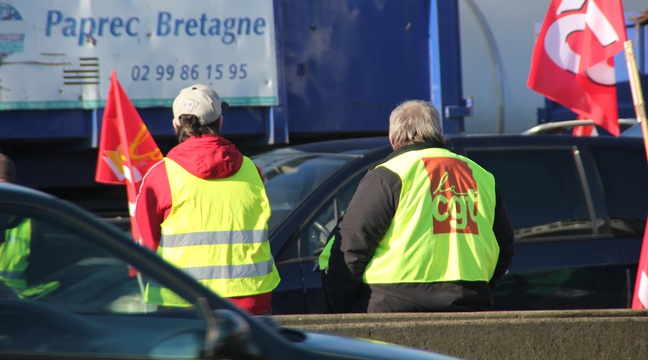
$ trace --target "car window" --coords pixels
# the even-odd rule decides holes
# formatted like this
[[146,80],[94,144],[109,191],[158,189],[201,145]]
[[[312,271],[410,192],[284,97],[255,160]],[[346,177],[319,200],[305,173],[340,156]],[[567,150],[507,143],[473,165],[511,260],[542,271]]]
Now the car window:
[[497,186],[503,196],[517,239],[553,236],[594,234],[595,229],[589,215],[585,193],[578,169],[578,159],[571,148],[562,149],[500,149],[488,150],[484,149],[466,150],[467,156],[475,161],[494,175]]
[[309,257],[318,256],[328,240],[332,231],[336,225],[341,216],[345,213],[359,183],[364,173],[361,172],[342,187],[338,189],[320,210],[316,212],[315,216],[308,220],[303,228],[306,234],[302,238],[304,243],[301,248],[302,250],[302,256]]
[[611,222],[611,229],[614,234],[620,236],[642,236],[645,228],[645,223],[648,210],[648,170],[646,163],[645,152],[635,148],[609,147],[594,147],[590,150],[597,167],[600,178],[604,188],[604,195],[607,209]]
[[272,211],[268,226],[271,234],[304,200],[328,178],[357,156],[353,155],[337,154],[310,154],[288,149],[280,149],[252,157],[252,159],[261,171]]
[[6,231],[3,256],[12,257],[16,263],[24,263],[24,273],[19,272],[10,277],[24,277],[24,287],[14,288],[20,298],[85,312],[101,312],[120,313],[148,312],[156,309],[142,301],[140,286],[137,276],[131,276],[128,264],[112,255],[111,253],[88,240],[84,233],[68,227],[63,224],[37,217],[25,217],[17,226]]
[[[114,253],[93,242],[97,235],[82,224],[71,224],[44,213],[31,210],[23,212],[19,207],[0,207],[0,351],[36,352],[49,354],[63,352],[71,353],[152,356],[161,352],[176,353],[193,359],[199,355],[206,327],[196,310],[189,308],[164,308],[149,304],[144,299],[146,284],[155,282],[162,284],[163,280],[140,273]],[[175,314],[175,319],[168,314]]]

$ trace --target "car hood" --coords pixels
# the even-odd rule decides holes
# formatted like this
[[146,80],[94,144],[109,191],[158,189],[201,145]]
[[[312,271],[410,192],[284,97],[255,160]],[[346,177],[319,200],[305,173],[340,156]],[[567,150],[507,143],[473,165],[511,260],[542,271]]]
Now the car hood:
[[441,360],[458,359],[458,358],[403,346],[367,339],[345,337],[321,333],[290,328],[282,328],[280,333],[290,340],[297,346],[316,353],[336,355],[336,359],[338,358],[384,360],[402,359],[415,360]]

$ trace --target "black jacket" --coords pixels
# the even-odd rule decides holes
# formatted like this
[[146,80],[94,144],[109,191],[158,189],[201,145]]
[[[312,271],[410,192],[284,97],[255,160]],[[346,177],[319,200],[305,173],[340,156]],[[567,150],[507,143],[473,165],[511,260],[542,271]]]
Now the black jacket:
[[[361,181],[349,205],[347,211],[334,230],[335,240],[331,252],[328,268],[323,276],[323,286],[329,307],[333,312],[452,311],[490,310],[492,306],[492,291],[506,271],[512,260],[514,252],[514,236],[508,215],[500,194],[496,189],[495,219],[493,229],[500,248],[499,258],[492,278],[488,283],[461,281],[446,282],[367,285],[362,280],[365,269],[375,252],[378,244],[389,227],[396,211],[402,184],[398,175],[383,167],[379,167],[369,171]],[[415,144],[402,147],[390,154],[386,161],[405,152],[430,147],[429,145]]]

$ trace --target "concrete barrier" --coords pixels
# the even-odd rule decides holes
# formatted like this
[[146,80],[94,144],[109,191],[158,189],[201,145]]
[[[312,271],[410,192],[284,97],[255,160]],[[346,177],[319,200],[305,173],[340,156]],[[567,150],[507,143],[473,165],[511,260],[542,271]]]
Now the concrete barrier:
[[466,313],[411,313],[377,314],[285,315],[273,316],[282,326],[388,342],[473,360],[492,359],[625,359],[648,359],[648,310],[579,310],[575,311],[522,311]]

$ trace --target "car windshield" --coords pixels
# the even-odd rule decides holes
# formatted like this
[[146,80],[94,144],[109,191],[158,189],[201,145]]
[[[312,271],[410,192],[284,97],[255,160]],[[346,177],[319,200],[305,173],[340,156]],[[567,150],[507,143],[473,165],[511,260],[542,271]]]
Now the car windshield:
[[286,148],[271,151],[251,157],[261,171],[272,211],[272,215],[269,224],[269,230],[271,234],[289,215],[295,209],[317,188],[324,182],[348,163],[360,155],[352,153],[339,154],[335,153],[316,153],[304,152],[293,149]]

